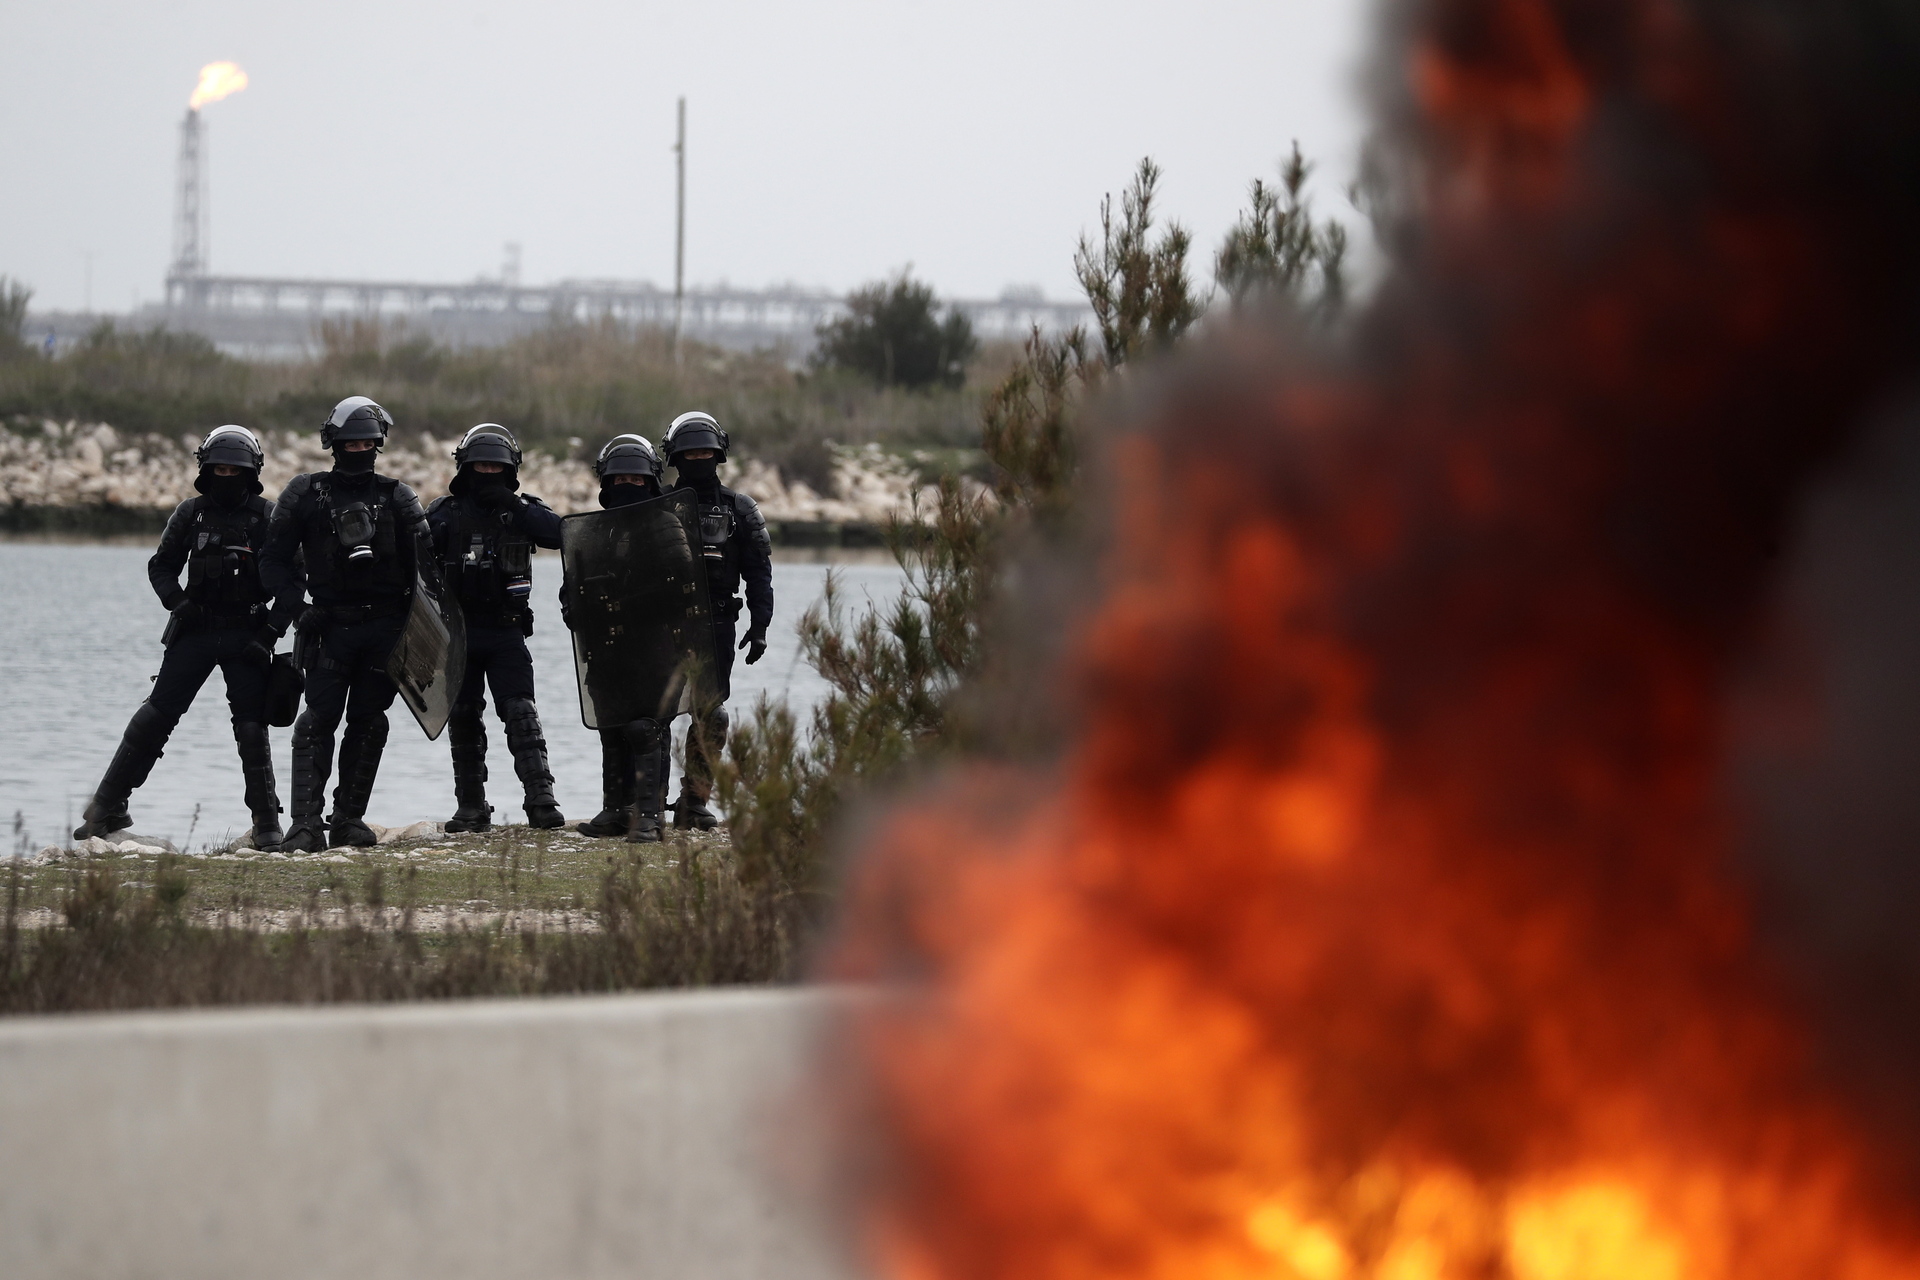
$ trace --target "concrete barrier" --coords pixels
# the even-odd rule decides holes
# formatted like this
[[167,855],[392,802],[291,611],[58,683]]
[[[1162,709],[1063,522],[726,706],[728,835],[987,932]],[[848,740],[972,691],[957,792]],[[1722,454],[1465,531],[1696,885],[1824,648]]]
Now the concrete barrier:
[[854,1274],[816,1210],[784,1185],[782,1135],[803,1103],[796,1086],[841,997],[821,990],[752,990],[594,998],[29,1018],[0,1022],[0,1276],[223,1280],[268,1277],[436,1278],[581,1277],[844,1280]]

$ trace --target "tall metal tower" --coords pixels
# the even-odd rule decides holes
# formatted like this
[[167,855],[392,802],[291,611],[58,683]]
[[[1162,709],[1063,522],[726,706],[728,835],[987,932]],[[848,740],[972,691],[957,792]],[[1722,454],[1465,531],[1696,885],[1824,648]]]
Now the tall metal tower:
[[230,60],[203,65],[181,126],[176,181],[176,203],[172,259],[166,279],[167,306],[204,306],[206,289],[202,282],[209,269],[210,246],[204,125],[200,108],[247,88],[248,75]]
[[173,258],[168,272],[170,291],[174,280],[189,280],[204,274],[207,268],[206,182],[203,161],[203,123],[199,108],[189,107],[181,123],[176,178],[176,207],[173,237]]

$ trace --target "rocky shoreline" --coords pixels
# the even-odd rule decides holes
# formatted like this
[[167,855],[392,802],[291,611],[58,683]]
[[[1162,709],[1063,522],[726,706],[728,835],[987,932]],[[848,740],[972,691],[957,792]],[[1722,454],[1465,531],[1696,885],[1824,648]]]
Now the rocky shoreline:
[[[123,534],[157,532],[176,504],[193,493],[195,436],[128,435],[105,423],[43,421],[0,425],[0,529],[17,533]],[[931,506],[935,496],[906,462],[872,446],[837,449],[833,493],[824,495],[751,457],[734,460],[725,482],[757,499],[777,540],[800,545],[877,543],[888,521]],[[529,453],[521,469],[522,487],[564,514],[597,509],[598,485],[587,462]],[[455,442],[422,435],[388,448],[381,470],[406,479],[426,503],[443,494],[454,473],[451,451]],[[332,462],[311,433],[264,433],[266,455],[262,481],[270,498],[296,473],[325,469]]]

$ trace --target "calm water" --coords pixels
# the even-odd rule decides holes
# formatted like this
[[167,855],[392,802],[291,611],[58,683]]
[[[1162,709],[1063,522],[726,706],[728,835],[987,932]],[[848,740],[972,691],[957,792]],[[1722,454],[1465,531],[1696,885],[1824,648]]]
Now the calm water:
[[[23,836],[30,848],[61,841],[69,834],[161,660],[159,637],[167,619],[145,578],[149,546],[0,542],[0,768],[0,820],[24,829],[5,846],[9,851]],[[135,792],[130,806],[136,830],[195,845],[233,837],[249,827],[221,677],[217,670],[179,726],[145,786]],[[557,554],[535,557],[536,630],[530,641],[560,806],[571,821],[591,816],[599,807],[598,737],[581,725],[570,647],[555,601],[561,574]],[[829,566],[837,572],[850,600],[891,600],[902,578],[892,561],[869,556],[834,564],[786,560],[774,566],[775,613],[767,655],[753,667],[735,663],[732,705],[738,713],[764,691],[807,708],[824,692],[820,679],[799,660],[794,623],[820,595]],[[391,734],[368,814],[369,821],[388,826],[448,817],[454,808],[447,738],[429,743],[398,700],[390,712]],[[497,820],[524,821],[519,785],[492,705],[488,706],[489,795]],[[282,804],[287,803],[290,728],[271,730]]]

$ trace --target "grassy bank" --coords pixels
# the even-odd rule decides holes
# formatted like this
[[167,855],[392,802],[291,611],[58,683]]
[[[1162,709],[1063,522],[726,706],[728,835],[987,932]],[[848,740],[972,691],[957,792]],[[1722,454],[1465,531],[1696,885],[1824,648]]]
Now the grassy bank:
[[9,869],[0,944],[0,1013],[258,1003],[314,1003],[593,992],[793,979],[810,922],[809,903],[765,880],[742,875],[725,835],[681,833],[660,845],[633,845],[519,827],[476,836],[428,838],[310,856],[109,854]]
[[940,460],[942,467],[971,462],[978,445],[981,398],[1014,359],[1011,351],[986,351],[960,387],[907,391],[846,374],[798,371],[773,352],[744,354],[690,343],[677,360],[662,333],[607,323],[559,325],[499,347],[451,349],[393,327],[360,322],[322,325],[315,358],[296,362],[247,361],[222,354],[201,336],[163,331],[123,331],[105,323],[74,351],[55,360],[29,354],[0,362],[0,421],[73,420],[110,423],[125,434],[195,435],[226,421],[262,429],[314,431],[337,399],[349,394],[369,394],[393,412],[401,440],[423,432],[445,440],[479,421],[503,421],[529,446],[556,457],[585,457],[611,434],[639,431],[656,438],[675,414],[695,406],[709,409],[733,432],[741,450],[824,492],[832,483],[833,457],[826,445],[876,442]]

